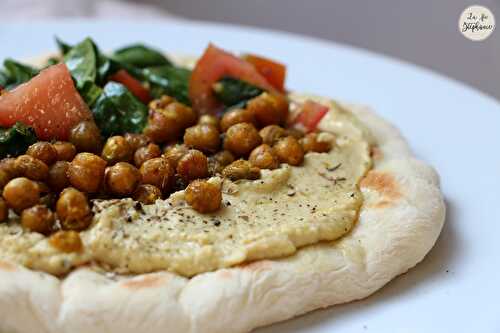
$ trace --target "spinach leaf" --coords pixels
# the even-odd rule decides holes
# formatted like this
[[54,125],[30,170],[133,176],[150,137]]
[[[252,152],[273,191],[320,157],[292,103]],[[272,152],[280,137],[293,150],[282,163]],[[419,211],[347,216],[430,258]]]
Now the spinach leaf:
[[55,39],[57,45],[61,54],[61,55],[65,55],[74,47],[64,42],[56,36]]
[[64,61],[72,75],[73,79],[76,81],[76,85],[79,90],[83,88],[87,81],[93,83],[96,81],[97,73],[97,57],[93,42],[88,37],[84,40],[76,45],[67,52],[64,57]]
[[39,70],[35,68],[15,61],[11,59],[6,59],[3,64],[5,69],[4,78],[0,80],[5,80],[4,85],[6,89],[10,90],[23,83],[29,81],[33,77],[39,73]]
[[245,104],[249,100],[261,94],[263,91],[262,89],[246,82],[236,79],[228,77],[224,77],[213,85],[212,88],[217,99],[225,105],[228,106],[232,106],[238,104]]
[[155,66],[172,65],[172,63],[159,51],[144,45],[140,44],[134,44],[119,49],[114,52],[112,58],[120,63],[130,66],[141,68],[151,67]]
[[19,122],[18,122],[10,128],[4,128],[0,129],[0,157],[4,157],[9,155],[14,156],[24,153],[29,146],[37,141],[34,129]]
[[79,90],[79,92],[82,97],[86,103],[91,109],[95,104],[102,92],[102,88],[92,82],[88,81],[87,80]]
[[191,105],[188,93],[188,89],[191,72],[190,70],[184,68],[169,66],[158,66],[156,67],[145,68],[142,72],[144,79],[150,83],[152,97],[158,98],[165,94],[173,97],[183,104]]
[[8,83],[8,77],[6,73],[4,71],[0,70],[0,89],[5,88]]
[[114,82],[110,82],[105,85],[102,93],[97,100],[92,110],[96,122],[101,131],[104,136],[110,136],[115,134],[132,133],[141,133],[147,122],[148,110],[146,106],[141,102],[121,84]]
[[44,67],[45,68],[46,68],[59,63],[60,61],[60,59],[56,57],[50,57],[47,61]]

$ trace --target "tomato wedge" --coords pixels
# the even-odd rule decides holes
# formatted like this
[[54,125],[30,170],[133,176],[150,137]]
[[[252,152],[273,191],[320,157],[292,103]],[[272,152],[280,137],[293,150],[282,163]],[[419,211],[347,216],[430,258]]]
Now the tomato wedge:
[[269,91],[275,91],[274,87],[258,72],[254,66],[244,60],[218,48],[210,43],[203,55],[198,61],[191,75],[189,86],[189,94],[194,110],[201,114],[208,113],[215,113],[220,108],[220,104],[216,99],[212,91],[212,85],[223,77],[227,76],[242,80]]
[[283,93],[284,91],[284,86],[286,75],[286,66],[280,63],[270,59],[260,56],[252,54],[248,54],[243,57],[243,59],[252,64],[261,75],[275,88],[279,91]]
[[82,120],[93,118],[90,110],[75,88],[71,75],[65,64],[61,63],[52,66],[42,71],[29,81],[17,87],[11,91],[5,92],[0,96],[0,126],[7,127],[14,125],[18,121],[33,127],[38,138],[44,140],[56,139],[61,140],[68,139],[71,128]]
[[321,120],[326,114],[330,109],[326,106],[311,100],[306,100],[302,106],[301,110],[294,120],[295,127],[297,127],[300,129],[304,129],[307,133],[316,130],[317,126]]
[[109,81],[114,81],[122,84],[134,95],[145,104],[152,100],[148,89],[143,86],[140,81],[136,79],[125,70],[121,69],[114,74],[109,77]]

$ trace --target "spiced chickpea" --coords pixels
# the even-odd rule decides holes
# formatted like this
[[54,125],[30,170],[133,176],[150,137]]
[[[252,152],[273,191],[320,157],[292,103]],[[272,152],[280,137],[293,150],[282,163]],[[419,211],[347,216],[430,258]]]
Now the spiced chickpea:
[[0,169],[0,189],[3,189],[4,187],[8,182],[11,178],[9,174],[5,171],[2,169]]
[[279,165],[279,160],[277,156],[272,147],[266,144],[262,144],[256,148],[252,151],[249,157],[249,161],[252,165],[257,167],[261,169],[276,169]]
[[304,132],[296,128],[292,127],[291,128],[287,128],[285,131],[285,135],[283,136],[291,136],[299,140],[304,137]]
[[3,197],[9,206],[15,211],[19,213],[24,209],[31,207],[38,203],[40,199],[40,190],[38,185],[36,182],[24,177],[20,177],[12,179],[8,182],[4,188],[3,193]]
[[43,162],[49,166],[53,164],[58,158],[57,151],[51,143],[40,141],[42,142],[37,142],[31,145],[27,150],[26,154],[31,156]]
[[206,153],[212,153],[218,150],[220,143],[220,134],[218,130],[215,126],[208,124],[200,124],[187,128],[184,135],[184,144],[191,148],[197,149]]
[[72,187],[69,187],[62,191],[56,204],[56,210],[62,229],[67,230],[84,230],[90,225],[92,217],[91,210],[87,198],[85,194]]
[[177,102],[171,102],[163,108],[154,108],[149,111],[148,122],[144,130],[144,134],[146,135],[156,143],[162,143],[172,141],[178,139],[181,135],[184,129],[196,123],[197,116],[195,112],[189,107]]
[[71,161],[74,157],[76,154],[76,146],[69,142],[60,141],[58,141],[52,144],[52,145],[56,151],[57,155],[57,160],[60,161]]
[[202,114],[198,120],[198,124],[202,124],[211,125],[218,129],[219,129],[219,119],[218,117],[214,115],[204,114],[203,116]]
[[153,185],[149,184],[142,184],[137,187],[132,196],[134,200],[135,200],[147,205],[155,203],[157,199],[160,199],[162,194],[160,189],[157,187]]
[[140,172],[142,179],[142,184],[149,184],[158,187],[164,194],[171,190],[174,184],[175,179],[174,174],[175,174],[174,170],[168,161],[165,158],[159,157],[145,161],[140,168]]
[[53,212],[44,205],[37,205],[23,210],[21,216],[21,223],[24,228],[29,230],[35,232],[47,235],[52,231],[55,221],[55,217]]
[[272,146],[273,145],[280,139],[285,136],[286,132],[283,128],[277,125],[268,125],[260,130],[259,133],[262,139],[263,143],[267,144]]
[[135,151],[140,148],[145,146],[151,142],[150,138],[143,134],[131,133],[127,133],[123,136],[128,143],[133,151]]
[[294,166],[300,165],[303,161],[304,157],[304,152],[302,147],[298,141],[293,136],[289,136],[278,141],[273,147],[280,161],[284,163],[287,163]]
[[222,172],[225,167],[234,161],[234,155],[230,152],[226,150],[222,150],[217,153],[209,158],[209,174],[211,175],[215,175]]
[[318,137],[318,133],[310,133],[305,136],[299,141],[301,144],[304,150],[304,152],[315,152],[322,153],[329,152],[331,149],[331,143],[327,141],[320,141]]
[[16,158],[10,157],[9,158],[5,158],[0,161],[0,169],[6,172],[7,174],[10,179],[21,176],[21,175],[19,171],[16,167]]
[[51,189],[56,192],[59,192],[70,185],[69,179],[68,178],[67,173],[70,163],[67,161],[58,161],[50,167],[47,182]]
[[48,167],[44,162],[29,155],[21,155],[16,158],[15,165],[16,168],[22,176],[26,177],[33,180],[40,181],[44,180],[48,177],[48,173],[49,169]]
[[201,178],[205,178],[209,176],[208,169],[208,160],[206,156],[200,151],[192,149],[187,152],[179,161],[176,169],[177,173],[186,184],[193,180]]
[[257,122],[261,127],[274,124],[279,125],[284,124],[287,118],[289,110],[288,100],[284,95],[276,93],[271,93],[265,92],[249,101],[247,105],[247,109],[254,114],[254,115]]
[[82,152],[100,153],[102,146],[102,140],[99,128],[97,126],[94,121],[86,120],[79,123],[71,129],[69,141],[76,147],[77,151]]
[[138,169],[132,165],[128,163],[124,162],[120,162],[108,168],[105,173],[105,179],[106,189],[112,194],[119,196],[127,196],[132,194],[139,184],[141,180],[141,175]]
[[100,186],[104,175],[106,165],[106,161],[93,153],[78,153],[68,167],[67,174],[70,184],[77,189],[84,192],[91,193],[98,192]]
[[108,138],[101,153],[101,157],[110,165],[120,162],[127,162],[131,160],[133,155],[133,151],[130,145],[127,141],[123,136],[114,136],[109,138]]
[[6,202],[3,198],[0,198],[0,223],[6,221],[8,217],[8,206]]
[[176,144],[167,147],[164,152],[164,158],[165,158],[169,161],[170,165],[174,168],[176,168],[179,161],[189,150],[184,144]]
[[222,197],[221,189],[220,185],[216,184],[203,180],[195,180],[186,187],[185,193],[185,198],[187,203],[195,210],[201,213],[211,213],[217,211],[221,207]]
[[239,123],[232,126],[227,130],[226,135],[224,141],[224,149],[228,150],[237,156],[246,156],[256,147],[262,143],[262,139],[259,134],[256,128],[252,124],[248,123]]
[[237,108],[239,109],[234,109],[225,113],[222,118],[220,123],[221,131],[225,132],[232,126],[239,123],[250,123],[254,125],[257,125],[253,112],[247,109],[243,109]]
[[160,157],[161,155],[161,151],[159,146],[155,144],[151,143],[147,145],[139,148],[135,151],[134,156],[134,164],[138,167],[140,167],[144,162],[153,158]]
[[243,160],[237,160],[225,167],[222,173],[223,176],[232,180],[246,179],[253,180],[260,178],[260,169],[252,165],[249,161]]
[[67,231],[61,230],[52,235],[51,236],[48,241],[51,246],[61,251],[66,253],[79,252],[83,249],[83,245],[82,241],[78,232],[74,231]]

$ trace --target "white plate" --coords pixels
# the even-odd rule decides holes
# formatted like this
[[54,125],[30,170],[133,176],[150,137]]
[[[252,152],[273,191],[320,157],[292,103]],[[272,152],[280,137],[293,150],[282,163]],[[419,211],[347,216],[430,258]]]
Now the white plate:
[[63,21],[0,26],[0,59],[9,56],[21,58],[55,49],[52,37],[56,33],[65,40],[74,42],[88,35],[96,39],[100,46],[107,49],[136,41],[143,41],[166,50],[199,54],[210,40],[224,48],[236,51],[251,51],[279,59],[287,64],[289,69],[288,84],[290,88],[368,104],[401,129],[418,156],[435,166],[440,174],[448,208],[446,224],[440,239],[423,263],[397,279],[368,299],[316,312],[258,331],[262,333],[279,332],[466,332],[500,333],[500,239],[500,103],[475,90],[424,69],[374,54],[327,42],[287,34],[233,26],[182,22],[175,23],[147,22],[139,23],[113,22]]

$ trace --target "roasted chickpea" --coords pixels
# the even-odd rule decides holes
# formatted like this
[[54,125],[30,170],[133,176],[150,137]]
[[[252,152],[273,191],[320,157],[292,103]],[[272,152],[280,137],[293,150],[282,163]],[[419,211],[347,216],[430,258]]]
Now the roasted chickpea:
[[68,178],[67,173],[70,163],[66,161],[58,161],[52,165],[49,170],[49,174],[47,182],[51,189],[57,192],[59,192],[70,185],[69,179]]
[[9,174],[5,171],[2,169],[0,169],[0,189],[3,189],[4,187],[8,182],[11,178]]
[[166,110],[171,110],[175,112],[177,120],[180,124],[183,129],[193,125],[196,123],[197,116],[195,112],[189,107],[183,104],[178,102],[173,98],[169,96],[164,95],[159,99],[152,101],[149,105],[150,109],[155,111]]
[[249,157],[249,161],[252,165],[257,167],[261,169],[276,169],[279,165],[279,160],[277,156],[272,147],[266,144],[262,144],[256,148],[252,151]]
[[223,116],[220,123],[221,131],[225,132],[232,126],[239,123],[250,123],[254,125],[257,125],[253,112],[246,109],[233,109],[233,110],[226,112]]
[[57,194],[51,192],[42,195],[39,202],[40,204],[45,206],[49,208],[55,208],[56,203],[58,198]]
[[68,179],[72,186],[81,191],[92,193],[98,192],[100,186],[104,175],[106,165],[106,161],[98,156],[91,153],[78,153],[69,166],[67,173]]
[[209,174],[211,175],[215,175],[221,173],[225,167],[234,161],[234,155],[230,152],[226,150],[223,150],[210,157],[208,162],[209,164]]
[[280,161],[295,166],[299,165],[303,162],[304,156],[304,152],[302,147],[298,141],[293,136],[289,136],[282,139],[273,147]]
[[54,163],[57,159],[57,152],[51,143],[47,142],[36,142],[30,146],[27,150],[26,154],[31,156],[43,162],[49,166]]
[[40,160],[29,155],[22,155],[17,157],[15,162],[15,166],[21,175],[33,180],[39,181],[44,180],[48,177],[49,168],[45,163]]
[[128,143],[123,136],[115,136],[108,138],[106,142],[102,151],[101,156],[110,166],[118,162],[127,162],[131,160],[133,155],[133,151],[131,147]]
[[69,142],[58,141],[52,144],[57,153],[57,160],[60,161],[71,161],[74,157],[76,154],[76,148],[73,144]]
[[142,184],[137,187],[137,188],[133,194],[133,199],[147,205],[155,203],[157,199],[160,199],[162,194],[160,189],[157,187],[153,185],[149,184]]
[[204,124],[196,125],[187,129],[186,130],[184,136],[184,144],[189,147],[200,150],[206,153],[209,153],[217,151],[220,145],[220,134],[216,127],[212,125]]
[[224,142],[224,149],[228,150],[237,156],[246,156],[256,147],[262,143],[262,139],[256,129],[252,124],[248,123],[239,123],[232,126],[227,130]]
[[150,143],[150,138],[143,134],[130,133],[126,133],[124,136],[125,139],[129,144],[132,150],[135,151],[140,148]]
[[20,172],[16,167],[16,158],[11,157],[9,158],[5,158],[0,161],[0,169],[6,172],[7,174],[10,179],[21,176]]
[[285,131],[285,135],[283,136],[291,136],[299,140],[304,137],[304,132],[296,128],[292,127],[291,128],[287,128]]
[[164,157],[168,160],[170,164],[174,169],[176,168],[179,161],[189,150],[184,144],[176,144],[167,147],[164,152]]
[[54,213],[44,205],[37,205],[23,210],[21,216],[21,223],[24,228],[29,230],[35,232],[47,235],[51,232],[54,225],[55,221]]
[[208,160],[206,156],[201,152],[197,150],[189,150],[179,161],[176,169],[177,173],[185,183],[189,183],[191,181],[196,179],[208,177]]
[[8,216],[8,207],[6,201],[2,198],[0,198],[0,222],[3,222],[7,220]]
[[246,179],[253,180],[260,178],[260,169],[254,166],[249,162],[245,160],[238,160],[225,167],[222,173],[223,176],[232,180]]
[[149,184],[158,187],[164,194],[171,190],[174,184],[174,175],[175,173],[169,162],[165,158],[159,157],[145,161],[140,168],[140,172],[142,179],[142,184]]
[[15,178],[9,181],[4,188],[3,193],[3,197],[9,206],[15,211],[19,213],[24,209],[31,207],[38,203],[40,199],[40,190],[38,185],[36,182],[24,177],[18,177],[20,178]]
[[275,93],[268,93],[266,92],[250,100],[247,105],[247,109],[254,114],[255,118],[261,127],[274,124],[279,125],[284,124],[288,115],[289,107],[287,98],[283,95]]
[[187,203],[195,210],[201,213],[211,213],[216,211],[220,208],[222,200],[222,196],[221,189],[220,185],[216,184],[203,180],[195,180],[188,185],[185,191],[185,198]]
[[134,164],[138,167],[140,167],[144,162],[153,158],[160,157],[161,155],[161,151],[159,146],[155,144],[151,143],[147,145],[139,148],[138,148],[134,154]]
[[83,152],[100,153],[102,146],[102,140],[100,132],[97,126],[94,121],[86,120],[79,123],[71,129],[69,141],[74,145],[79,152]]
[[203,116],[202,114],[198,120],[198,124],[203,125],[203,124],[207,125],[211,125],[218,129],[219,129],[219,119],[218,117],[214,115],[204,114]]
[[50,245],[59,250],[66,253],[76,252],[80,252],[83,248],[83,244],[80,237],[79,233],[75,231],[67,231],[61,230],[51,236],[48,241]]
[[316,133],[310,133],[305,136],[299,141],[301,144],[303,148],[304,152],[315,152],[322,153],[329,152],[331,149],[331,143],[327,141],[322,141],[318,140],[318,134]]
[[272,146],[273,145],[280,139],[285,136],[285,130],[281,127],[277,125],[269,125],[261,129],[259,133],[264,143]]
[[172,102],[164,108],[158,108],[150,110],[147,125],[144,130],[144,134],[157,143],[161,143],[173,141],[180,137],[184,129],[196,123],[196,115],[192,109],[184,105],[177,102]]
[[87,198],[84,193],[81,192],[74,188],[68,187],[60,195],[56,205],[56,212],[61,224],[62,229],[67,230],[82,230],[87,228],[90,224],[92,219],[92,215]]
[[128,163],[124,162],[120,162],[107,169],[105,175],[105,182],[107,190],[111,193],[118,196],[127,196],[132,194],[139,184],[141,180],[141,175],[138,169],[132,165]]

